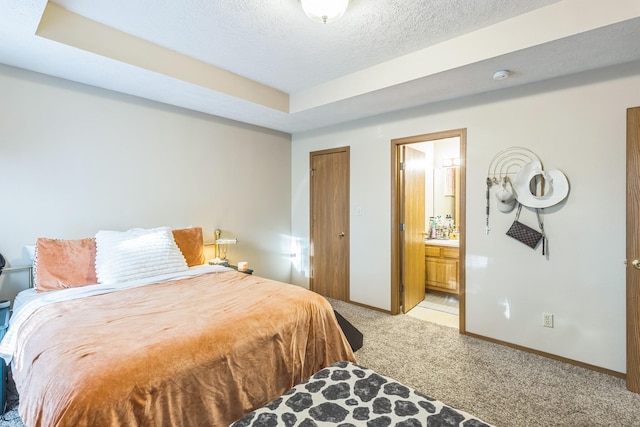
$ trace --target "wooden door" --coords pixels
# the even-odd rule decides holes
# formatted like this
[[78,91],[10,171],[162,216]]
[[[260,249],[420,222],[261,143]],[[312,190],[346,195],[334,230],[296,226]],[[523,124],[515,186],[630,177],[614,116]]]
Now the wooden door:
[[403,301],[401,294],[400,278],[402,267],[400,260],[401,244],[401,239],[398,225],[401,221],[400,216],[401,205],[400,201],[399,162],[400,151],[398,147],[403,145],[449,138],[459,138],[460,146],[460,158],[461,162],[458,175],[459,189],[456,199],[456,212],[459,212],[459,219],[455,218],[459,229],[459,261],[458,282],[460,315],[459,316],[459,332],[462,334],[466,333],[466,319],[465,315],[466,303],[465,287],[466,277],[466,170],[465,162],[466,155],[466,128],[419,135],[391,140],[391,209],[391,314],[400,314]]
[[311,173],[310,182],[310,266],[311,270],[310,289],[324,296],[344,301],[349,301],[349,153],[349,146],[335,149],[312,152],[310,156]]
[[399,147],[401,151],[400,156],[401,165],[399,169],[401,220],[401,249],[400,253],[401,261],[401,291],[403,295],[403,312],[407,312],[424,300],[425,296],[425,242],[424,238],[425,226],[425,154],[408,146],[404,145]]
[[640,226],[638,222],[640,215],[640,107],[627,109],[627,190],[626,203],[627,207],[626,240],[626,254],[627,264],[626,271],[627,353],[627,389],[640,394]]

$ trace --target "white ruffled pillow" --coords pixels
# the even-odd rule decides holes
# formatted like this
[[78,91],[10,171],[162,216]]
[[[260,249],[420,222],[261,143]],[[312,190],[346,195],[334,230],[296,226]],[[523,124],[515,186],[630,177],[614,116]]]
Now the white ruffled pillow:
[[99,231],[96,235],[96,275],[99,283],[110,284],[128,281],[169,273],[187,270],[188,268],[186,261],[176,243],[169,227],[160,227],[151,229],[143,229],[137,228],[122,232],[118,231]]

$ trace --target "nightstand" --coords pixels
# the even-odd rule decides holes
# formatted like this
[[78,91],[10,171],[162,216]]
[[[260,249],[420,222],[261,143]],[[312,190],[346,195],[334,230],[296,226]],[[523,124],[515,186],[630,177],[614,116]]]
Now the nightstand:
[[238,267],[235,265],[229,265],[229,267],[234,269],[242,273],[243,273],[247,274],[252,275],[253,271],[252,269],[247,269],[243,271],[238,270]]

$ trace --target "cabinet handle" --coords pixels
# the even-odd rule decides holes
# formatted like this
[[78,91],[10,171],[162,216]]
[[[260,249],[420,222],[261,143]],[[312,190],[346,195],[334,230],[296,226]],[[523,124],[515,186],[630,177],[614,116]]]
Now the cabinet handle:
[[339,238],[343,238],[345,235],[345,233],[344,232],[340,232],[338,235]]

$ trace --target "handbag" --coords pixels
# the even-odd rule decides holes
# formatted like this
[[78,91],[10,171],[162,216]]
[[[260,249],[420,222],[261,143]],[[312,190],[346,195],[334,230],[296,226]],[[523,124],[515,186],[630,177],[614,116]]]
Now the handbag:
[[542,231],[538,231],[518,221],[523,205],[519,204],[516,215],[516,219],[506,233],[509,236],[517,240],[534,249],[542,239],[542,254],[545,255],[545,237],[543,225],[538,209],[536,207],[536,212],[539,226]]

